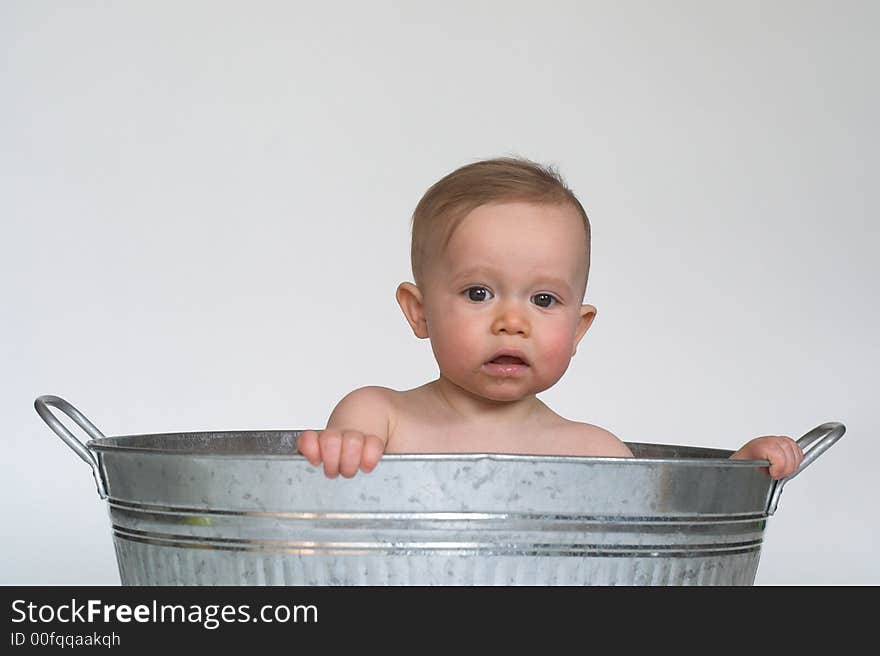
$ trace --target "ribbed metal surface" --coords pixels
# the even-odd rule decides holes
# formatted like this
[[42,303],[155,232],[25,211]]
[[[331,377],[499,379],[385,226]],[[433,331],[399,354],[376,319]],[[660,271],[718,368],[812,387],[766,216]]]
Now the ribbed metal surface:
[[128,585],[748,585],[754,583],[773,482],[757,468],[764,462],[728,461],[729,452],[673,446],[630,444],[636,459],[485,455],[386,455],[372,474],[330,480],[295,452],[296,432],[262,432],[135,436],[92,440],[106,487],[121,581]]
[[158,547],[117,537],[114,541],[123,585],[307,585],[312,586],[359,585],[615,585],[662,586],[701,585],[751,585],[754,581],[759,560],[759,551],[701,557],[672,557],[660,555],[654,557],[552,556],[456,555],[417,553],[406,555],[358,554],[292,554],[272,552],[215,552],[173,547]]
[[[644,443],[628,443],[635,458],[614,458],[488,454],[386,454],[371,475],[329,480],[296,451],[300,431],[226,431],[105,437],[80,411],[58,396],[38,396],[34,408],[55,434],[90,466],[100,497],[108,500],[121,579],[124,584],[403,585],[585,585],[746,585],[754,582],[766,518],[775,512],[783,487],[845,434],[841,422],[824,422],[797,440],[805,456],[796,472],[776,483],[764,474],[768,461],[732,461],[727,450]],[[92,438],[85,446],[51,412],[57,407]]]
[[132,585],[586,585],[748,585],[754,582],[765,522],[761,516],[687,517],[600,517],[565,515],[458,512],[426,513],[240,513],[146,506],[109,500],[122,583]]

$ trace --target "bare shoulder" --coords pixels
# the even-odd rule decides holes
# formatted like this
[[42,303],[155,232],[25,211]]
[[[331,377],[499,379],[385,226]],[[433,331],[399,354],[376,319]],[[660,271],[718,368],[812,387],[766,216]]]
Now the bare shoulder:
[[567,431],[571,440],[570,445],[575,455],[611,457],[632,457],[633,453],[625,443],[610,431],[595,425],[581,422],[566,420]]
[[340,400],[332,412],[327,424],[327,428],[346,430],[355,430],[363,433],[376,435],[386,440],[389,434],[393,411],[393,404],[392,397],[396,392],[388,388],[377,386],[366,386],[351,391]]
[[398,393],[394,390],[380,386],[365,386],[356,389],[348,393],[340,402],[363,404],[390,404],[392,396]]

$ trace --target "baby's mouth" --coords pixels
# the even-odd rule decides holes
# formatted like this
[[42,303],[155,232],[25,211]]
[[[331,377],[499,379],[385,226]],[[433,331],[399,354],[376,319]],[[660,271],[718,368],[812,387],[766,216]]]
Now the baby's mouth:
[[508,353],[500,353],[487,362],[483,365],[483,370],[491,376],[505,378],[518,378],[526,375],[526,370],[529,369],[529,364],[522,357]]
[[513,364],[520,365],[524,365],[528,364],[521,359],[517,357],[504,355],[489,361],[489,363],[496,364],[504,364],[509,365]]
[[492,358],[483,364],[483,370],[492,376],[511,377],[517,377],[525,375],[526,370],[530,368],[529,363],[525,358],[525,354],[521,350],[504,348],[498,350],[493,354]]

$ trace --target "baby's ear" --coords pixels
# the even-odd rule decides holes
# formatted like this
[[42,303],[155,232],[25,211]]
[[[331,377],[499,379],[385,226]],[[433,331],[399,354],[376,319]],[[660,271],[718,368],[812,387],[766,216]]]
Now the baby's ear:
[[402,310],[416,337],[423,339],[429,337],[428,333],[421,290],[414,283],[404,282],[398,286],[396,294],[396,299]]
[[585,304],[580,307],[578,325],[576,331],[575,338],[572,350],[572,357],[576,354],[577,346],[591,325],[597,314],[597,310],[594,306]]

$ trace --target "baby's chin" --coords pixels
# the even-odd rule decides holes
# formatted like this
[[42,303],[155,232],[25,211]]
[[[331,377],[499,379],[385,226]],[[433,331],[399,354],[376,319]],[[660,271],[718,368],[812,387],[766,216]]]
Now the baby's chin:
[[544,389],[534,389],[530,386],[526,387],[513,381],[502,381],[488,384],[484,384],[475,389],[468,389],[471,393],[488,400],[509,403],[516,402],[528,397],[532,397]]
[[475,397],[494,402],[503,403],[513,403],[527,398],[532,397],[550,387],[557,381],[544,385],[536,385],[534,380],[528,381],[510,378],[495,378],[482,375],[458,376],[441,371],[441,376],[463,391]]
[[487,393],[479,393],[477,394],[487,400],[502,403],[513,403],[521,400],[529,396],[533,396],[533,393],[525,394],[509,394]]

